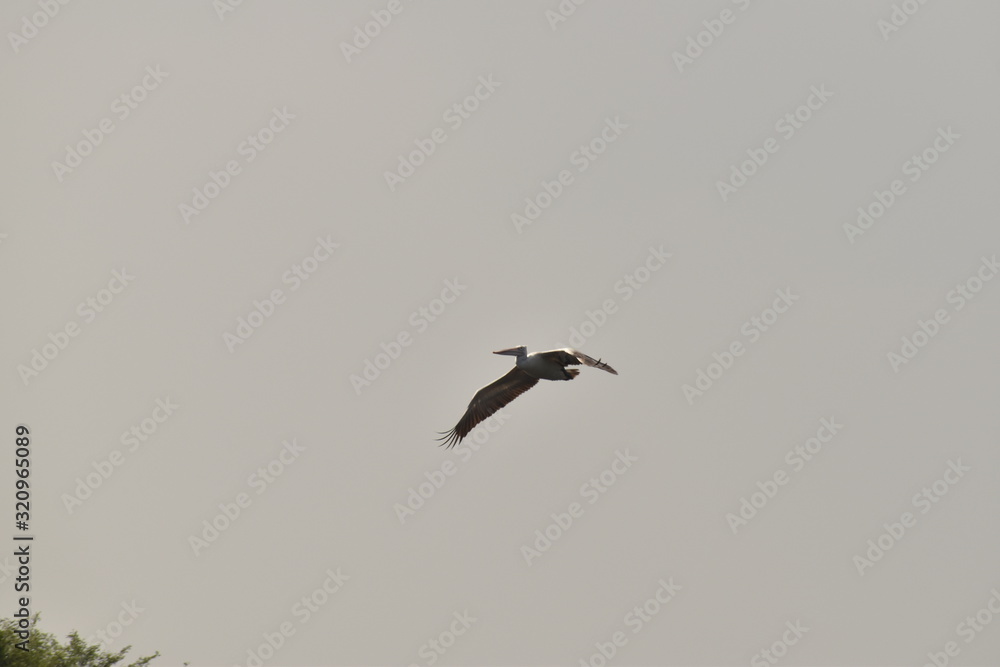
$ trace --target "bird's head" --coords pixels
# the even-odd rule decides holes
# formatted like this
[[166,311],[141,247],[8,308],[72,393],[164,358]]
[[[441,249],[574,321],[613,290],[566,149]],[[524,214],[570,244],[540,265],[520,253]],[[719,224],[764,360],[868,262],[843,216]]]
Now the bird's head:
[[519,357],[527,355],[527,350],[526,346],[518,346],[510,348],[496,351],[492,353],[500,355],[506,355]]

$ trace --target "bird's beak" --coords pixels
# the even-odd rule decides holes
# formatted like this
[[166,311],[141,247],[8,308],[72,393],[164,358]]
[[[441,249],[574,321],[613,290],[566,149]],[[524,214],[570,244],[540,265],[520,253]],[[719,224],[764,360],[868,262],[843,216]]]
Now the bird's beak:
[[507,355],[516,356],[518,352],[519,348],[510,348],[492,352],[495,354],[502,355]]

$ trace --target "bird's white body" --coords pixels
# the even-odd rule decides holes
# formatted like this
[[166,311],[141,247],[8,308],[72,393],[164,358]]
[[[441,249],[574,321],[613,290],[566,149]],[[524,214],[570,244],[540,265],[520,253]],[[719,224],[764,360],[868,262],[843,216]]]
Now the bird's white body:
[[537,352],[517,357],[516,366],[532,377],[539,379],[552,380],[567,380],[573,377],[567,370],[564,365],[553,361],[551,356],[547,357],[542,352]]

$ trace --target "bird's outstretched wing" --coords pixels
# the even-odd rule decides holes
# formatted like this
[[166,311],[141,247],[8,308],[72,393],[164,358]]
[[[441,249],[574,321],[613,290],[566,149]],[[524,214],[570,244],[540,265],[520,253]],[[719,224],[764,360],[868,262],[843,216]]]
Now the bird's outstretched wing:
[[472,431],[474,427],[536,384],[538,380],[516,367],[501,378],[479,390],[470,403],[467,410],[456,426],[450,431],[442,434],[442,444],[449,448],[457,444]]
[[617,371],[599,359],[597,360],[579,351],[572,348],[565,348],[559,351],[565,353],[569,358],[564,363],[570,365],[581,364],[607,371],[608,372],[617,375]]

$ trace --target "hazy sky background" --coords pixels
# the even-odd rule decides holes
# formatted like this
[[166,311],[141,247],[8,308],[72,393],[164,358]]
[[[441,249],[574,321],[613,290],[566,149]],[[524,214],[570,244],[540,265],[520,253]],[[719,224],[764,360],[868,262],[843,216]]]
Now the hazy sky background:
[[[3,4],[4,176],[0,252],[5,339],[0,388],[9,445],[19,422],[32,428],[32,605],[47,632],[119,633],[107,648],[164,653],[155,665],[327,664],[598,665],[615,648],[609,664],[764,665],[766,648],[784,665],[923,665],[953,641],[950,665],[994,664],[1000,651],[1000,563],[997,344],[1000,332],[996,187],[1000,3],[964,2],[586,2],[561,22],[552,18],[571,1],[244,2],[227,12],[221,2],[17,2]],[[507,372],[512,360],[489,352],[520,344],[542,351],[571,343],[617,368],[617,377],[586,368],[573,383],[543,382],[505,409],[506,421],[446,452],[433,439],[456,423],[476,390]],[[386,178],[433,136],[444,139],[401,184]],[[12,556],[0,559],[1,617],[14,614]],[[869,228],[855,230],[859,207],[874,210],[893,202]],[[794,452],[819,435],[828,441],[809,461]],[[354,53],[343,52],[367,26],[376,35]],[[237,345],[240,317],[261,325]],[[526,199],[547,206],[526,225]],[[575,503],[570,527],[550,526]],[[227,528],[198,546],[211,522]],[[2,493],[12,514],[13,474]],[[301,598],[325,601],[305,615]],[[12,445],[0,466],[13,469]]]

